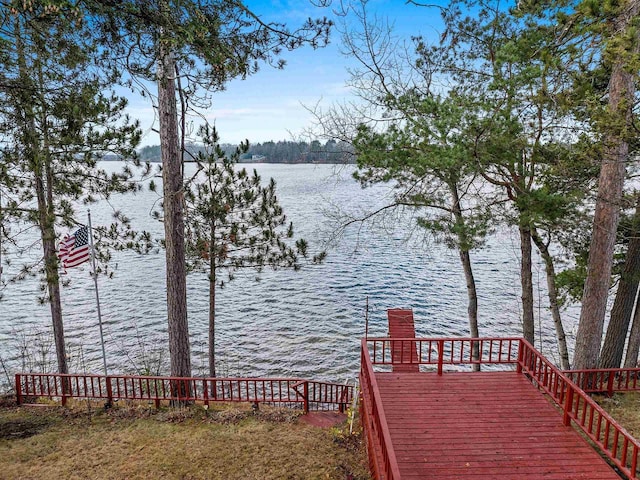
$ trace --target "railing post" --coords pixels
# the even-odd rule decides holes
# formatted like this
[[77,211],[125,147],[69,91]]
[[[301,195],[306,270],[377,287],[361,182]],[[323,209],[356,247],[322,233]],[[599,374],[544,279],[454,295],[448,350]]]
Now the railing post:
[[346,405],[347,405],[347,400],[349,397],[349,385],[345,385],[341,387],[341,392],[339,400],[339,411],[340,413],[344,413]]
[[443,365],[444,345],[444,340],[438,340],[438,351],[439,349],[438,356],[438,375],[442,376],[443,370]]
[[71,377],[67,374],[61,374],[60,378],[62,395],[61,399],[62,403],[62,406],[66,406],[67,402],[67,397],[72,395],[72,386]]
[[62,386],[62,395],[61,400],[62,406],[66,406],[67,402],[67,393],[71,393],[70,384],[71,386],[70,377],[66,377],[62,376],[61,378]]
[[522,339],[519,340],[518,352],[518,356],[517,365],[516,369],[517,373],[522,373],[523,369],[523,359],[524,347],[524,343]]
[[107,400],[107,406],[110,407],[113,405],[113,395],[112,390],[111,377],[107,376],[106,375],[106,380]]
[[516,367],[516,372],[521,373],[522,373],[522,368],[524,364],[524,343],[521,338],[518,342],[518,363]]
[[203,391],[204,405],[208,407],[209,405],[209,395],[207,381],[206,379],[203,379]]
[[22,387],[20,374],[16,373],[15,376],[15,381],[16,401],[17,405],[20,406],[22,402]]
[[564,408],[563,419],[563,424],[566,426],[570,426],[571,422],[570,411],[571,413],[573,401],[574,391],[573,387],[567,383],[567,388]]
[[612,370],[608,375],[607,388],[607,395],[608,397],[612,397],[613,395],[615,374]]
[[304,381],[303,387],[304,397],[304,413],[307,414],[309,413],[309,399],[308,401],[309,390],[308,381]]

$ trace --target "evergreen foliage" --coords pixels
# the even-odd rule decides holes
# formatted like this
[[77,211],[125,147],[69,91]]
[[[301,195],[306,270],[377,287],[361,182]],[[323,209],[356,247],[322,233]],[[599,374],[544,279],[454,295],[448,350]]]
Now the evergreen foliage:
[[[95,68],[98,52],[88,20],[74,2],[60,1],[30,1],[26,2],[3,2],[0,14],[0,143],[0,193],[2,200],[0,223],[3,239],[10,242],[19,250],[35,246],[42,248],[41,259],[22,268],[18,278],[38,269],[44,276],[46,301],[50,302],[59,371],[66,374],[66,365],[56,243],[63,227],[74,228],[78,223],[79,208],[116,193],[132,192],[138,189],[130,166],[118,173],[109,174],[97,164],[103,154],[112,153],[128,158],[135,158],[135,148],[139,139],[138,125],[122,113],[127,101],[115,95],[110,88],[116,80]],[[114,212],[114,223],[97,231],[102,246],[108,243],[119,248],[136,245],[142,249],[148,238],[144,236],[140,239],[131,229],[128,218],[122,212]],[[22,239],[25,224],[37,226],[41,240],[33,244]],[[101,260],[109,260],[108,250],[101,250]]]
[[282,23],[266,23],[240,0],[156,0],[145,2],[130,0],[92,0],[87,3],[96,19],[96,31],[106,59],[116,68],[124,69],[130,76],[129,86],[140,88],[143,94],[150,95],[144,86],[144,81],[154,82],[158,90],[156,106],[158,112],[163,178],[164,214],[169,348],[171,355],[171,375],[191,377],[191,368],[186,296],[186,274],[183,164],[187,153],[187,115],[208,104],[209,94],[224,88],[227,81],[256,73],[261,62],[267,62],[278,68],[285,67],[280,56],[283,50],[292,50],[303,45],[311,45],[314,49],[327,43],[331,22],[325,18],[309,19],[296,29],[290,29]]
[[[469,128],[475,118],[464,98],[454,95],[443,98],[433,95],[420,95],[415,89],[397,97],[388,96],[390,117],[399,120],[389,122],[384,131],[377,131],[366,125],[361,125],[353,143],[357,155],[358,169],[353,176],[364,186],[385,182],[394,182],[394,203],[388,206],[415,209],[418,215],[417,224],[436,237],[444,241],[447,247],[458,251],[467,283],[469,327],[471,337],[479,337],[477,294],[471,261],[470,252],[480,246],[490,228],[489,223],[491,204],[470,193],[476,188],[482,188],[476,182],[478,174],[473,161],[473,144],[469,142]],[[473,358],[479,358],[479,350],[473,345]]]
[[[234,273],[241,269],[251,269],[259,273],[266,267],[300,269],[300,257],[307,257],[307,242],[303,239],[294,240],[293,224],[289,223],[277,199],[275,182],[272,178],[265,186],[255,170],[251,173],[236,165],[238,157],[248,148],[248,144],[242,144],[230,157],[222,150],[216,130],[204,126],[200,132],[207,150],[198,152],[197,161],[199,170],[190,183],[185,196],[187,217],[186,254],[189,271],[197,270],[206,272],[209,280],[209,372],[212,377],[216,375],[215,348],[216,289],[234,278]],[[321,262],[325,256],[324,251],[313,258],[314,263]]]
[[226,281],[233,279],[233,272],[243,268],[253,268],[259,273],[264,267],[300,269],[300,257],[307,257],[307,243],[304,239],[293,240],[293,224],[289,223],[277,199],[275,180],[271,179],[265,186],[255,169],[251,174],[244,168],[237,167],[237,160],[242,151],[248,147],[245,143],[229,158],[221,148],[216,130],[204,126],[201,132],[207,151],[199,153],[197,160],[199,168],[185,196],[187,211],[187,250],[189,270],[209,269],[214,266],[209,275],[220,287],[224,286],[225,280],[218,275],[219,271],[227,271]]

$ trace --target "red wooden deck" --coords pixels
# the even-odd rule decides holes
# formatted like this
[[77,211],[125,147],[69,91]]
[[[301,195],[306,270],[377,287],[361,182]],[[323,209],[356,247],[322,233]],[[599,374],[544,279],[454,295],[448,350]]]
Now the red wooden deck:
[[455,479],[506,480],[536,479],[563,480],[583,479],[594,480],[620,478],[595,450],[586,443],[572,427],[563,425],[561,414],[521,373],[504,372],[458,373],[375,373],[393,447],[402,479],[451,480]]
[[[375,480],[426,479],[433,480],[480,479],[620,480],[612,465],[630,480],[640,480],[640,444],[575,383],[523,338],[412,338],[368,338],[362,340],[360,381],[362,402],[360,412],[367,443],[371,471]],[[398,352],[404,352],[403,342],[417,350],[416,363],[432,371],[408,372],[395,370]],[[631,375],[621,371],[607,371],[595,388],[634,388]],[[469,372],[471,367],[478,364],[484,365],[483,372]],[[581,378],[595,372],[571,372]]]
[[[416,344],[411,342],[393,342],[392,346],[393,372],[419,372],[418,358]],[[415,330],[413,312],[411,309],[391,309],[387,310],[389,329],[389,337],[394,338],[415,338]]]

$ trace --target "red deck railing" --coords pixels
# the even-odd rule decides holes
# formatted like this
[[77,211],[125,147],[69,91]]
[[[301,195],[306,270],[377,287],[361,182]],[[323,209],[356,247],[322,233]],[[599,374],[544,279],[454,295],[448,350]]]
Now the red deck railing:
[[627,392],[640,391],[640,368],[621,368],[617,369],[570,370],[562,372],[576,384],[580,386],[586,393],[605,393],[610,396],[616,392]]
[[[398,362],[411,363],[412,357],[398,359],[390,353],[405,350],[400,346],[393,342],[410,342],[417,346],[418,356],[412,360],[423,365],[435,366],[438,374],[443,375],[443,365],[491,364],[504,367],[510,365],[519,373],[523,374],[562,410],[562,422],[566,425],[573,424],[595,444],[623,474],[632,480],[638,480],[640,443],[635,439],[595,402],[579,385],[588,385],[588,392],[604,391],[602,392],[640,390],[638,379],[640,369],[629,369],[563,372],[550,362],[528,342],[519,338],[484,338],[406,339],[370,338],[362,341],[362,359],[360,381],[363,398],[362,412],[367,432],[368,448],[374,478],[399,479],[398,468],[375,379],[374,366],[389,366]],[[479,358],[474,360],[471,353],[475,344],[479,349]],[[370,457],[380,455],[380,459]]]
[[367,346],[367,339],[362,339],[360,383],[363,401],[360,409],[362,424],[367,437],[368,452],[370,469],[376,479],[395,480],[400,480],[399,467],[391,440],[389,430],[371,360]]
[[28,397],[37,397],[60,398],[64,404],[68,398],[119,400],[133,400],[154,402],[158,408],[162,401],[200,401],[207,405],[211,402],[237,402],[281,404],[300,404],[306,413],[310,410],[335,409],[342,410],[352,402],[354,386],[289,378],[199,378],[136,376],[109,376],[86,374],[59,374],[17,373],[15,379],[17,401],[19,405]]
[[555,402],[563,411],[563,423],[569,426],[573,422],[620,470],[626,476],[631,479],[638,479],[638,460],[640,449],[640,443],[621,426],[590,397],[587,393],[544,357],[528,342],[522,339],[521,350],[522,359],[518,369],[530,376],[531,380]]
[[[519,338],[448,338],[430,339],[408,338],[367,338],[372,365],[388,365],[413,363],[436,366],[439,374],[443,371],[444,365],[454,365],[452,366],[479,364],[508,365],[515,365],[518,361]],[[410,347],[404,348],[405,344],[415,345],[417,356],[408,354],[403,356],[402,353],[411,351]],[[472,358],[472,351],[475,345],[478,349],[479,356],[477,360]]]

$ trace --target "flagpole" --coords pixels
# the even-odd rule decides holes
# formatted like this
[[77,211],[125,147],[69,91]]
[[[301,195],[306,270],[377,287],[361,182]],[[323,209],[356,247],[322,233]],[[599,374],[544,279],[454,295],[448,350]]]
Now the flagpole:
[[2,258],[2,230],[4,223],[4,214],[2,208],[2,190],[0,190],[0,287],[2,284],[2,275],[3,271]]
[[104,338],[99,296],[97,276],[96,267],[96,263],[92,230],[90,209],[87,210],[88,220],[88,230],[90,246],[90,251],[93,271],[92,275],[94,280],[97,309],[100,333],[101,344],[103,360],[104,372],[105,376],[108,376]]

